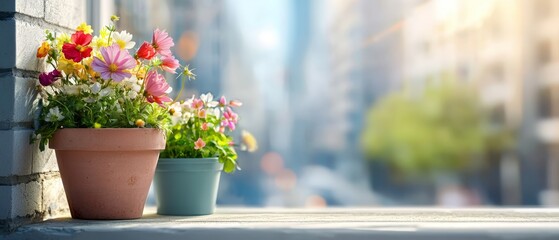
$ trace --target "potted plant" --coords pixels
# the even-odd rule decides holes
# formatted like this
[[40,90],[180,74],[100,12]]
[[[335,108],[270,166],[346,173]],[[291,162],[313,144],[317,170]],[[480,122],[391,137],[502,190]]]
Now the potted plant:
[[118,32],[114,24],[119,18],[113,15],[110,25],[100,30],[99,35],[93,36],[91,27],[83,22],[72,35],[46,31],[46,39],[37,50],[37,57],[45,60],[53,68],[49,73],[40,73],[39,80],[37,105],[38,125],[33,139],[39,142],[40,149],[44,150],[46,145],[55,150],[61,175],[72,217],[83,219],[128,219],[141,218],[143,209],[160,151],[165,148],[165,133],[163,129],[170,120],[165,103],[173,101],[166,95],[171,89],[160,72],[165,71],[174,73],[179,66],[178,61],[171,55],[170,48],[175,44],[166,32],[156,29],[151,42],[145,42],[135,50],[132,35],[124,31]]
[[[232,109],[242,105],[239,101],[226,101],[225,97],[221,97],[218,101],[214,101],[211,93],[203,94],[198,98],[194,97],[182,102],[176,102],[171,105],[169,110],[172,120],[172,127],[166,145],[166,149],[161,153],[161,157],[157,165],[154,181],[158,214],[167,215],[205,215],[214,213],[221,170],[229,173],[238,169],[237,156],[231,134],[236,128],[238,116]],[[255,139],[250,133],[243,131],[242,135],[243,143],[239,145],[242,150],[255,151],[257,147]]]

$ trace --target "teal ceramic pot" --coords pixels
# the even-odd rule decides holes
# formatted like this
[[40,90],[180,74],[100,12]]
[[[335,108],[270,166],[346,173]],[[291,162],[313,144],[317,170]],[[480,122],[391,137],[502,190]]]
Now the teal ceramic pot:
[[156,196],[157,208],[157,213],[161,215],[179,215],[183,216],[206,215],[214,213],[219,183],[220,175],[224,165],[220,163],[217,158],[180,158],[174,159],[160,158],[158,162],[154,178],[154,184]]

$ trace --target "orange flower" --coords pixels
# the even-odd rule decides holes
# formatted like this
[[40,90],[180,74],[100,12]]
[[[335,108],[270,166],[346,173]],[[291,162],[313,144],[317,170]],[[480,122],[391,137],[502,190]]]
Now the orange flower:
[[203,138],[197,138],[199,139],[195,142],[195,146],[194,149],[199,150],[205,147],[206,143],[201,139]]
[[45,57],[48,53],[50,49],[50,45],[46,42],[43,42],[39,48],[38,47],[36,56],[37,58],[41,58]]

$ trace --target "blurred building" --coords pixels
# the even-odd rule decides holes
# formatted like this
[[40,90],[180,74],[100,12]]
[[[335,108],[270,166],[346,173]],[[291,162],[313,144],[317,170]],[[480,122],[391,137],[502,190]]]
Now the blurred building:
[[[534,114],[537,122],[536,128],[526,128],[526,134],[536,129],[536,134],[540,144],[535,147],[543,158],[544,163],[537,171],[543,176],[548,176],[541,186],[547,189],[540,194],[541,204],[559,206],[559,107],[559,91],[557,77],[559,73],[559,32],[554,26],[559,18],[559,2],[551,0],[538,0],[536,1],[525,1],[525,8],[528,25],[525,30],[525,35],[531,45],[526,54],[526,68],[530,69],[529,78],[530,84],[524,84],[530,98],[529,104],[532,108],[530,113]],[[529,160],[535,155],[526,155]]]
[[[295,46],[287,64],[292,104],[290,108],[295,113],[292,131],[292,140],[295,152],[306,159],[299,165],[326,167],[331,173],[330,177],[336,177],[339,183],[329,188],[331,197],[327,199],[329,204],[360,205],[378,202],[378,196],[373,196],[370,184],[370,175],[360,149],[359,141],[367,108],[385,94],[399,87],[401,82],[401,33],[398,22],[404,12],[399,4],[394,1],[372,1],[351,0],[347,1],[294,1],[293,8],[294,44],[304,44],[305,48]],[[310,9],[307,14],[301,11],[305,9]]]
[[[412,91],[422,89],[426,84],[446,80],[449,75],[477,87],[481,101],[490,114],[491,130],[496,132],[511,129],[518,129],[517,150],[490,155],[485,161],[489,169],[480,177],[489,202],[495,204],[535,204],[553,201],[554,192],[559,188],[559,155],[554,145],[558,141],[554,112],[553,83],[552,74],[556,73],[554,42],[558,42],[556,31],[551,27],[554,18],[559,17],[555,1],[510,1],[506,0],[478,1],[433,1],[421,1],[405,18],[403,27],[404,37],[404,77]],[[546,184],[553,192],[544,191]]]

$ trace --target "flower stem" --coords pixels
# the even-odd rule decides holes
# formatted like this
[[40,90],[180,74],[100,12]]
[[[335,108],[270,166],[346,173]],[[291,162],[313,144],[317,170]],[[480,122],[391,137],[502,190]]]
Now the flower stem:
[[181,96],[183,92],[186,80],[186,77],[183,76],[181,80],[181,87],[175,99],[174,100],[175,103]]

